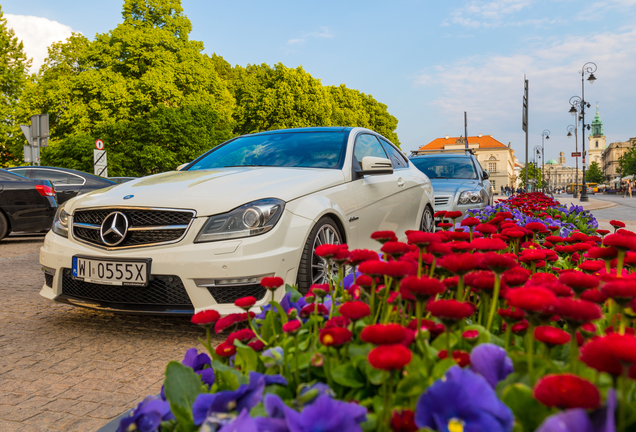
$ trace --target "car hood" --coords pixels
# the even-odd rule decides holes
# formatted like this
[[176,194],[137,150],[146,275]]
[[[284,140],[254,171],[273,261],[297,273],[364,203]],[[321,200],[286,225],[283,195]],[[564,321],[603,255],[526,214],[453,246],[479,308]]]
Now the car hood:
[[431,179],[435,196],[436,195],[453,195],[459,190],[477,189],[478,185],[478,180],[443,179]]
[[65,210],[71,214],[80,207],[127,206],[195,209],[199,217],[226,212],[249,202],[264,198],[276,198],[288,202],[301,196],[344,183],[343,171],[328,169],[262,167],[238,167],[207,170],[185,171],[173,171],[146,177],[89,193],[68,202]]

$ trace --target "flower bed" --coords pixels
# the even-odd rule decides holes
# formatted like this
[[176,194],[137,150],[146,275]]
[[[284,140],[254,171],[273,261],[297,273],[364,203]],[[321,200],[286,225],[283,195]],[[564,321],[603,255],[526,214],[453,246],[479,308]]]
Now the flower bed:
[[[274,301],[256,316],[250,309],[256,300],[248,296],[235,302],[246,312],[222,317],[212,309],[196,314],[191,321],[206,329],[205,354],[190,348],[181,362],[169,362],[161,395],[144,399],[120,424],[120,431],[353,431],[415,431],[419,429],[456,432],[483,431],[599,432],[626,431],[636,427],[636,405],[634,396],[636,373],[636,338],[633,333],[636,304],[636,234],[620,229],[620,222],[614,221],[615,234],[596,229],[594,217],[578,208],[565,209],[545,195],[533,193],[514,197],[461,220],[460,227],[436,233],[408,232],[408,243],[397,242],[393,232],[376,232],[372,237],[381,243],[381,257],[371,250],[350,250],[344,245],[322,245],[315,251],[332,266],[334,277],[329,284],[315,285],[303,296],[279,278],[264,278],[263,287],[288,291],[280,304]],[[216,347],[211,346],[211,332],[230,332],[225,341]],[[436,216],[456,220],[459,216],[449,213]]]

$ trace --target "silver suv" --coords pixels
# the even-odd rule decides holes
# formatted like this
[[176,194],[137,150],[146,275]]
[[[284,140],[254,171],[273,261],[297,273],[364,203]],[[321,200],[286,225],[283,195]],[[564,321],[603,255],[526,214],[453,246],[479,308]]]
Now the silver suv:
[[461,211],[464,216],[467,210],[483,208],[493,203],[493,194],[488,171],[483,169],[475,156],[469,151],[460,153],[440,151],[414,151],[409,160],[421,171],[429,177],[433,185],[435,202],[435,211]]

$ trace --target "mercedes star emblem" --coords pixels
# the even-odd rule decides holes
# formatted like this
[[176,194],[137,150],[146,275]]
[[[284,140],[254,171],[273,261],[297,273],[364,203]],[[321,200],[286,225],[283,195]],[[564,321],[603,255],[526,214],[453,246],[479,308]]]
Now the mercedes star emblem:
[[123,213],[116,211],[109,214],[102,222],[100,230],[100,236],[104,244],[108,246],[115,246],[121,243],[124,239],[128,230],[128,219]]

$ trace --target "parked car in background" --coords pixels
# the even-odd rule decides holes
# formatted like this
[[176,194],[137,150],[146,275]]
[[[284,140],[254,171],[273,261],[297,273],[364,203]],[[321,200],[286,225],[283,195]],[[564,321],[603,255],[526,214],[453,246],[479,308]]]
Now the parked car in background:
[[118,184],[127,183],[125,182],[131,181],[137,179],[137,177],[108,177],[109,180],[113,181]]
[[116,185],[117,183],[111,180],[76,170],[64,168],[43,166],[22,166],[7,168],[7,170],[27,178],[35,179],[48,180],[53,184],[55,191],[58,204],[62,204],[68,200],[78,195]]
[[433,153],[429,151],[415,151],[411,156],[409,161],[430,178],[434,189],[435,211],[461,211],[464,216],[469,209],[480,209],[493,204],[493,189],[489,180],[489,172],[483,169],[475,156],[470,152],[451,152],[438,150]]
[[55,193],[49,181],[28,179],[0,168],[0,240],[12,232],[37,232],[47,230],[51,228],[57,205],[55,198]]
[[369,237],[376,230],[393,230],[400,240],[406,240],[405,230],[433,230],[433,193],[430,181],[387,139],[367,128],[327,127],[277,130],[241,136],[217,146],[180,170],[144,177],[112,188],[79,196],[64,203],[41,250],[40,261],[48,275],[40,294],[48,299],[87,307],[151,313],[191,314],[212,307],[223,314],[241,311],[232,303],[239,298],[250,295],[257,299],[256,307],[265,305],[272,299],[280,301],[285,294],[284,287],[271,293],[259,285],[263,277],[276,276],[306,292],[312,284],[326,282],[329,269],[326,261],[314,253],[318,245],[347,243],[350,248],[380,249],[380,244]]

